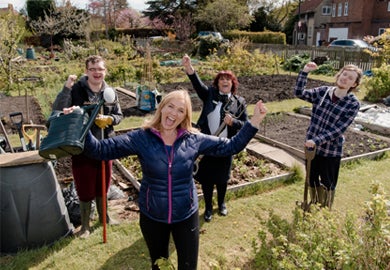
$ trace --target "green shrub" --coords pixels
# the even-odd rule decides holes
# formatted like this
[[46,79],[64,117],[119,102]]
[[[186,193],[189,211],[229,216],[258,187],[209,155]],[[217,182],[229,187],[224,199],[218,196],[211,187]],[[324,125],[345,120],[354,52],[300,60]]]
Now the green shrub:
[[388,201],[382,188],[379,184],[375,183],[371,187],[372,199],[365,204],[362,216],[358,218],[348,213],[343,219],[339,213],[315,206],[311,206],[311,213],[303,212],[298,206],[294,211],[294,220],[290,223],[271,212],[269,218],[264,224],[267,229],[258,231],[258,241],[252,241],[255,254],[254,263],[257,269],[361,269],[373,270],[387,269],[390,259],[390,220],[387,207]]
[[319,65],[318,69],[317,69],[313,71],[312,70],[312,74],[320,75],[333,76],[336,74],[336,71],[332,63],[328,62],[324,62],[323,64]]
[[373,76],[367,79],[364,83],[364,84],[367,89],[367,94],[366,92],[365,100],[372,102],[377,102],[390,95],[390,65],[383,65],[379,68],[376,68],[372,69]]
[[195,47],[196,54],[200,56],[202,58],[214,53],[221,49],[224,50],[228,47],[228,44],[223,42],[217,38],[211,35],[210,35],[199,38]]
[[247,39],[238,39],[231,42],[229,50],[228,49],[226,53],[219,56],[216,54],[210,55],[207,60],[215,71],[224,70],[232,70],[238,76],[248,76],[264,74],[272,74],[274,70],[276,65],[278,65],[279,60],[270,54],[261,53],[258,49],[253,52],[249,52],[246,48],[249,43]]
[[286,37],[285,33],[268,31],[256,32],[251,32],[235,30],[231,30],[233,31],[228,31],[223,33],[224,37],[229,39],[232,40],[242,38],[248,38],[251,42],[255,43],[276,44],[286,44]]
[[308,54],[303,54],[299,55],[294,55],[288,59],[286,59],[282,66],[285,70],[290,71],[297,72],[301,70],[304,66],[304,65],[310,61],[310,55]]

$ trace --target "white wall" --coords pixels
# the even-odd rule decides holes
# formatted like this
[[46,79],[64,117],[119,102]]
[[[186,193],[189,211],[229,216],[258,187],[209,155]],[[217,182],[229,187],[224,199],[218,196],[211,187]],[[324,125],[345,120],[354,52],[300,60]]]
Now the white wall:
[[348,37],[348,28],[329,28],[329,40],[338,39],[347,39]]

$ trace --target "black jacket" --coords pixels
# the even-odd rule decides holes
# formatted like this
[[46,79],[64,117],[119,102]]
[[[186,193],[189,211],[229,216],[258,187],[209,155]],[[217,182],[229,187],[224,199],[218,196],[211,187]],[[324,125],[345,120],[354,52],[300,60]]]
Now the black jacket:
[[[202,133],[211,134],[208,123],[208,119],[207,117],[215,108],[218,101],[218,97],[219,91],[216,87],[212,86],[207,86],[201,81],[196,72],[193,74],[188,76],[196,92],[199,97],[203,102],[203,106],[201,114],[198,120],[197,124],[200,129]],[[246,108],[246,104],[244,98],[236,95],[232,95],[231,100],[227,108],[232,116],[240,116],[237,118],[233,118],[233,126],[227,126],[228,130],[228,139],[235,135],[238,131],[248,119]]]
[[[73,85],[72,90],[64,86],[61,92],[57,95],[56,99],[53,104],[53,110],[62,110],[65,108],[73,106],[78,106],[82,107],[97,103],[103,98],[103,93],[105,89],[109,87],[104,81],[101,93],[95,95],[89,87],[87,81],[86,75]],[[106,115],[112,116],[114,120],[113,119],[113,124],[104,129],[104,138],[110,137],[114,135],[114,130],[113,126],[119,124],[123,117],[123,115],[119,103],[117,95],[116,95],[114,104],[103,104],[103,114]],[[101,129],[97,125],[93,124],[91,128],[92,133],[98,138],[101,139]]]

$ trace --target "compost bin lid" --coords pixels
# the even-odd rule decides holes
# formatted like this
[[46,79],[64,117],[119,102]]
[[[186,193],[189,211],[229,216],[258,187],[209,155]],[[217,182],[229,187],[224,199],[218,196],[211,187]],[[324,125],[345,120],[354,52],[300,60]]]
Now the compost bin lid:
[[47,161],[47,160],[43,158],[38,154],[38,150],[34,150],[36,151],[31,151],[14,153],[10,153],[0,154],[0,167],[9,167],[23,165],[37,163],[42,163]]

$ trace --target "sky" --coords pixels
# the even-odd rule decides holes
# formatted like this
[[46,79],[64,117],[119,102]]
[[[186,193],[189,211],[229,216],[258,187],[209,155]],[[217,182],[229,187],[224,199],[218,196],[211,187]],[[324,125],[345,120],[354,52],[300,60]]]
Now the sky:
[[[18,11],[22,8],[24,7],[26,0],[0,0],[0,8],[8,7],[8,3],[12,3],[14,7],[14,9]],[[128,4],[129,2],[129,7],[131,7],[139,11],[146,9],[146,7],[145,2],[148,0],[127,0]],[[70,0],[72,4],[73,5],[79,8],[85,8],[86,6],[89,2],[89,0]],[[62,1],[57,0],[57,3]]]

